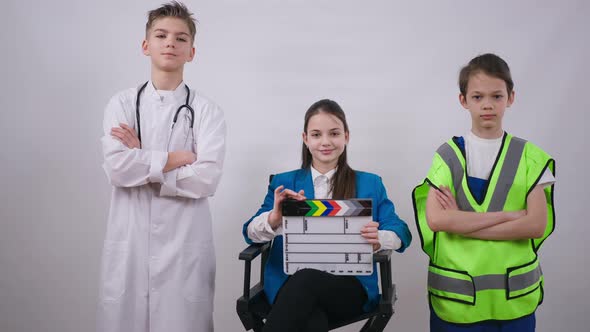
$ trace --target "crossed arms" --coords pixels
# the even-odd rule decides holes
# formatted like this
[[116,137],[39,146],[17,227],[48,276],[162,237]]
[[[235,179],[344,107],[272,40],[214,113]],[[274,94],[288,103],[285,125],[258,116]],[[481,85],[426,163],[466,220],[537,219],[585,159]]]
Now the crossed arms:
[[225,151],[225,124],[222,111],[213,104],[202,104],[198,129],[195,134],[198,143],[195,151],[164,151],[139,148],[139,141],[135,132],[129,124],[124,107],[128,102],[117,95],[111,99],[105,111],[102,140],[104,160],[103,167],[112,185],[125,188],[141,186],[150,183],[160,184],[160,196],[178,196],[195,199],[212,196],[215,191],[221,175]]
[[543,236],[547,221],[547,208],[543,186],[537,185],[530,193],[527,198],[527,210],[513,211],[485,212],[486,213],[460,211],[454,197],[449,188],[442,186],[438,190],[432,187],[429,192],[426,205],[426,214],[427,222],[432,231],[439,232],[439,231],[457,234],[472,238],[487,240],[513,240],[539,238]]

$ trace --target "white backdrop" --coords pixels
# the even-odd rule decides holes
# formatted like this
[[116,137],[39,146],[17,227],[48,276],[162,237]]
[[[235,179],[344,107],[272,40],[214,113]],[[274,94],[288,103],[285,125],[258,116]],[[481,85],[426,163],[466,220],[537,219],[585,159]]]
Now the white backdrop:
[[[185,81],[223,107],[229,128],[225,173],[212,205],[218,265],[215,322],[218,331],[242,331],[234,306],[242,288],[243,265],[236,257],[244,245],[240,227],[257,209],[265,195],[268,174],[298,168],[304,110],[321,97],[338,101],[348,115],[351,133],[350,162],[353,168],[380,173],[400,216],[408,223],[415,239],[408,251],[393,258],[399,301],[387,331],[427,331],[428,309],[425,292],[427,258],[421,251],[412,211],[411,190],[424,178],[436,147],[452,135],[464,135],[470,127],[469,114],[460,107],[456,82],[459,68],[479,53],[494,52],[505,58],[512,69],[517,100],[505,116],[505,130],[537,143],[556,158],[558,182],[556,188],[557,230],[540,252],[546,280],[546,298],[537,315],[538,331],[587,331],[590,320],[587,254],[590,225],[584,205],[588,200],[588,113],[590,106],[588,79],[590,3],[580,1],[232,1],[187,1],[199,20],[196,62],[185,66]],[[118,91],[149,79],[149,59],[140,53],[146,13],[162,1],[6,1],[2,2],[0,73],[0,331],[94,331],[100,256],[111,190],[103,173],[100,141],[103,110],[109,98]]]

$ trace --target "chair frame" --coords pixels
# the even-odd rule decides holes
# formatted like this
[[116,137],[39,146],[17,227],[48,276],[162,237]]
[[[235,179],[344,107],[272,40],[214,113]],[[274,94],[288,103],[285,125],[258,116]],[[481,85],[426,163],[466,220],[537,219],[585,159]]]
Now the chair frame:
[[[236,307],[237,313],[245,329],[260,332],[264,325],[263,321],[267,316],[270,311],[271,307],[264,293],[264,270],[270,252],[271,242],[260,244],[253,244],[242,251],[239,255],[239,260],[245,261],[243,294],[237,301]],[[344,321],[330,323],[329,329],[331,330],[363,320],[367,319],[366,323],[362,326],[361,332],[382,332],[392,316],[394,312],[394,305],[397,299],[395,288],[395,284],[392,283],[391,264],[391,258],[392,250],[383,250],[373,254],[373,261],[379,265],[379,270],[381,285],[381,291],[379,304],[371,311]],[[251,287],[250,283],[251,277],[251,263],[257,256],[261,256],[260,265],[260,282]]]

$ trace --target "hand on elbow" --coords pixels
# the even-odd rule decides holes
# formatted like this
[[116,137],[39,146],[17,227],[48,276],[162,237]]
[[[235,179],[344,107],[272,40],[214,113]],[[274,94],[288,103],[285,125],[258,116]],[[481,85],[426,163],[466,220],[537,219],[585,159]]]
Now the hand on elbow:
[[538,239],[543,237],[545,232],[545,225],[541,226],[538,226],[534,227],[533,233],[531,234],[532,238]]
[[445,222],[444,223],[444,218],[441,216],[432,216],[428,214],[427,213],[427,217],[426,217],[429,228],[434,232],[444,231],[446,230],[444,226]]
[[527,222],[529,222],[529,227],[530,235],[529,233],[530,238],[538,239],[543,237],[546,229],[547,223],[547,218],[546,214],[542,215],[531,215],[527,217]]

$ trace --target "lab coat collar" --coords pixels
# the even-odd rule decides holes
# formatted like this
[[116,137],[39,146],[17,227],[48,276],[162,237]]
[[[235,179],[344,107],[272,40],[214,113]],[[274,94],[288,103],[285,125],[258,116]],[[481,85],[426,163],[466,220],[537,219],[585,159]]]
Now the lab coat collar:
[[184,81],[181,81],[172,94],[174,100],[166,100],[166,98],[161,98],[154,86],[153,81],[152,83],[151,79],[146,87],[146,96],[148,96],[156,101],[167,102],[179,103],[184,104],[186,100],[186,92],[185,85]]

